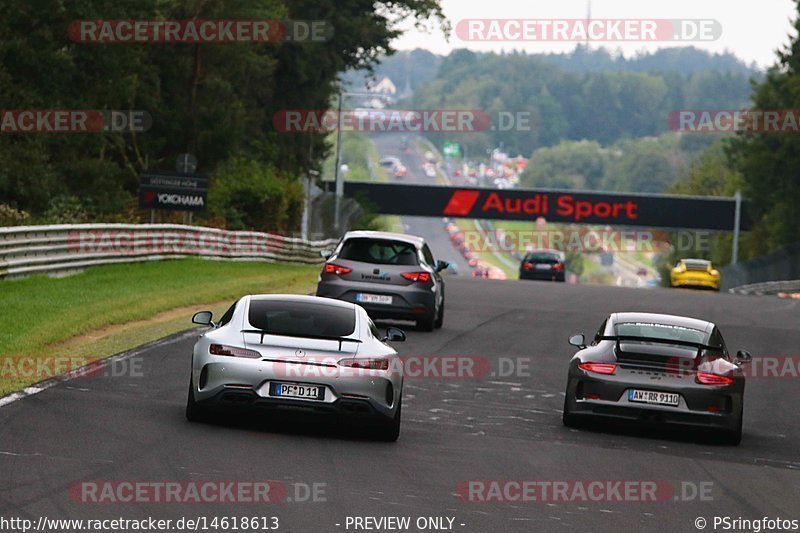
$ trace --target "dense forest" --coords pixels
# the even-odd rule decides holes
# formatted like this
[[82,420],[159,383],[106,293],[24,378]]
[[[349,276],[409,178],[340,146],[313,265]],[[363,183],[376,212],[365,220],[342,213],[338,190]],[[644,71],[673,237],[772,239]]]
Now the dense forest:
[[[286,109],[324,109],[334,105],[340,86],[358,87],[368,69],[392,77],[401,91],[410,86],[414,95],[396,105],[416,109],[474,108],[488,113],[530,111],[534,127],[529,131],[488,131],[458,135],[428,134],[435,143],[458,140],[473,157],[495,147],[533,159],[522,178],[525,185],[730,195],[740,188],[748,200],[755,225],[745,244],[744,255],[753,256],[800,239],[800,136],[742,131],[735,135],[681,134],[668,131],[668,113],[682,109],[800,109],[800,46],[796,36],[777,54],[775,66],[762,73],[727,54],[713,55],[691,48],[673,48],[626,58],[610,51],[579,46],[570,54],[478,53],[457,49],[444,58],[421,50],[393,54],[390,44],[404,20],[447,27],[437,0],[407,0],[375,3],[371,0],[271,0],[237,1],[142,0],[135,3],[86,0],[75,2],[46,1],[29,4],[0,0],[0,90],[6,110],[40,109],[146,110],[153,125],[142,133],[0,134],[0,224],[144,220],[135,200],[139,173],[144,169],[173,169],[177,153],[196,153],[200,172],[212,176],[210,211],[201,222],[218,226],[290,232],[298,228],[302,193],[299,179],[329,160],[332,136],[312,133],[285,134],[273,130],[272,115]],[[336,29],[329,39],[319,42],[256,44],[85,44],[69,39],[68,28],[76,19],[324,19]]]
[[[538,148],[552,146],[564,140],[591,140],[607,146],[622,139],[661,135],[669,129],[667,118],[670,112],[683,109],[740,109],[749,105],[750,81],[758,73],[726,56],[715,56],[693,49],[642,55],[635,59],[611,58],[606,50],[588,51],[580,49],[569,55],[492,54],[458,50],[443,59],[436,77],[422,84],[409,104],[414,109],[472,108],[485,111],[493,118],[501,112],[529,112],[533,128],[527,132],[497,128],[493,131],[453,135],[434,133],[428,135],[433,142],[456,141],[475,151],[502,145],[508,153],[528,155]],[[595,65],[608,64],[608,69],[585,68],[594,60]],[[683,58],[687,64],[681,69],[677,58]]]
[[[175,156],[187,152],[197,155],[199,172],[213,176],[207,223],[237,228],[251,227],[287,232],[298,228],[302,194],[297,178],[319,167],[330,147],[324,136],[312,134],[282,134],[272,131],[272,115],[282,109],[326,109],[338,89],[339,72],[365,68],[391,52],[390,44],[404,20],[441,24],[443,20],[437,0],[250,0],[244,1],[142,0],[135,2],[100,0],[22,2],[2,0],[0,4],[0,92],[4,109],[146,110],[152,118],[152,127],[144,133],[0,134],[0,224],[28,222],[108,220],[139,221],[143,215],[136,206],[137,175],[143,169],[175,170]],[[82,43],[71,40],[67,30],[74,21],[87,20],[180,20],[193,19],[324,20],[335,29],[331,38],[320,42],[240,43]]]

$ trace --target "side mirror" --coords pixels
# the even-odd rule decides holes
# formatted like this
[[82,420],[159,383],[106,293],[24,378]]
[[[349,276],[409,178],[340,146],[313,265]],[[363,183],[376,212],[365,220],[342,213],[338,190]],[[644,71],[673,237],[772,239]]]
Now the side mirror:
[[735,364],[746,364],[752,362],[752,355],[747,351],[740,350],[738,351],[734,360]]
[[320,253],[320,256],[324,259],[328,259],[332,254],[332,250],[322,250],[318,253]]
[[577,347],[580,349],[586,349],[585,340],[585,336],[582,334],[577,334],[569,337],[569,344]]
[[446,269],[450,266],[450,263],[446,261],[441,260],[437,260],[435,265],[435,269],[438,273]]
[[404,342],[406,339],[406,335],[404,331],[396,327],[388,327],[386,331],[386,335],[382,341],[399,342]]
[[192,323],[208,326],[213,326],[215,325],[212,320],[213,314],[209,311],[201,311],[194,314],[192,318]]

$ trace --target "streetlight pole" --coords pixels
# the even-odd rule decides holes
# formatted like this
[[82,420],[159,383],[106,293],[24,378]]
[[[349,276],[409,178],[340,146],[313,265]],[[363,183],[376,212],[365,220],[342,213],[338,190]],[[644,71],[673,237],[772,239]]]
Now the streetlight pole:
[[340,172],[341,142],[341,115],[343,94],[341,89],[338,94],[337,117],[336,116],[337,132],[335,164],[335,203],[334,226],[335,230],[339,233],[341,226],[341,207],[343,192],[343,181]]
[[342,102],[344,97],[349,96],[376,98],[386,98],[386,96],[381,94],[365,92],[344,92],[339,90],[338,94],[337,115],[336,119],[337,131],[336,151],[335,162],[335,201],[334,228],[338,233],[341,229],[341,206],[343,195],[343,177],[340,170],[341,162],[341,124]]
[[735,211],[734,228],[732,248],[732,257],[731,264],[737,264],[740,232],[741,210],[742,199],[741,192],[737,190],[734,197],[735,201]]

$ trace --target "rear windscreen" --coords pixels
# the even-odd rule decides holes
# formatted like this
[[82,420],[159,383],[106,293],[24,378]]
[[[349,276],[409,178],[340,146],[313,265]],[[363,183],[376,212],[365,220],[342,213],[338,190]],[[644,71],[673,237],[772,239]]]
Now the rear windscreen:
[[707,261],[691,260],[684,260],[683,262],[687,269],[694,270],[707,270],[711,264]]
[[656,340],[686,342],[697,344],[707,344],[708,336],[704,331],[678,326],[654,323],[636,322],[634,323],[620,323],[616,325],[616,332],[618,336],[626,336],[651,338]]
[[412,266],[419,264],[416,247],[412,244],[399,241],[370,239],[364,238],[353,238],[346,241],[337,257],[344,259],[375,264],[398,265]]
[[525,261],[533,263],[555,263],[560,262],[560,257],[555,254],[549,253],[534,253],[526,255]]
[[254,300],[250,302],[249,315],[249,321],[252,326],[269,334],[299,336],[344,337],[352,334],[355,329],[355,313],[354,309],[338,306],[314,303],[270,300]]

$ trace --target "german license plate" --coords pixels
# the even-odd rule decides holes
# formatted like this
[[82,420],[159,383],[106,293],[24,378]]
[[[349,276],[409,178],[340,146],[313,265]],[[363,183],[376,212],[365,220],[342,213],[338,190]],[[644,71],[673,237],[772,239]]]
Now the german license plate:
[[318,400],[324,399],[324,387],[315,385],[288,383],[270,383],[270,396],[292,398],[300,398]]
[[393,297],[388,295],[382,295],[363,293],[357,293],[356,300],[361,303],[391,304],[392,305]]
[[678,406],[680,397],[679,394],[653,391],[630,389],[628,395],[629,401],[634,402],[672,406]]
[[551,269],[551,265],[549,264],[536,264],[535,267],[536,269],[541,270],[549,270]]

